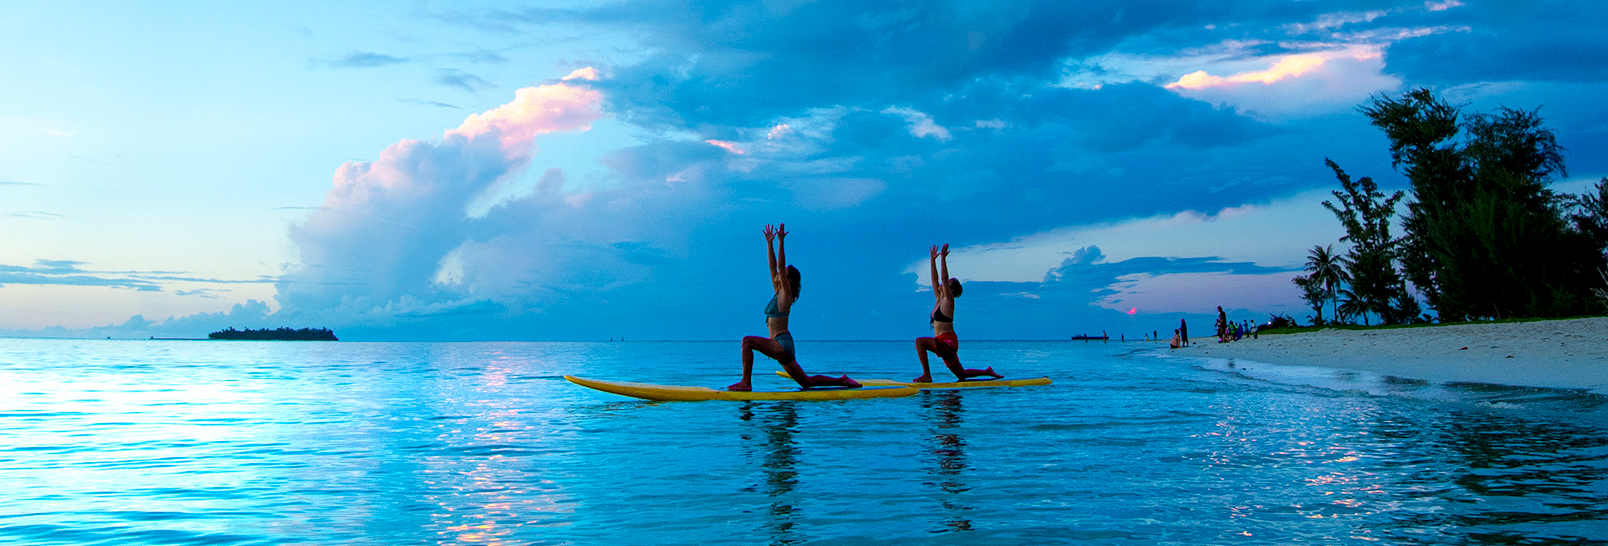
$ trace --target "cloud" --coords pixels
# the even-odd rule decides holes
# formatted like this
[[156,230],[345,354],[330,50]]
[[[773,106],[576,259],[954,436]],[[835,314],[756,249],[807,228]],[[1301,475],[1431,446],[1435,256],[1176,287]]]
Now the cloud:
[[929,115],[909,108],[891,107],[883,110],[884,113],[902,117],[909,125],[909,131],[911,135],[920,138],[932,137],[941,140],[947,140],[951,138],[950,132],[945,128],[936,124]]
[[[507,24],[574,25],[633,30],[645,46],[640,62],[616,68],[606,85],[612,111],[623,112],[631,122],[650,127],[759,126],[781,112],[794,114],[827,104],[881,109],[895,106],[931,113],[928,103],[975,82],[1053,80],[1065,61],[1107,53],[1151,32],[1169,36],[1168,49],[1216,41],[1203,27],[1226,21],[1244,23],[1314,17],[1318,8],[1304,4],[1220,3],[1183,7],[1162,1],[1108,1],[1069,3],[1028,1],[940,3],[917,9],[901,6],[870,6],[852,1],[754,6],[704,6],[684,1],[657,2],[651,10],[615,4],[575,10],[544,9],[478,12],[459,19],[505,28]],[[900,97],[897,104],[882,103],[889,97]]]
[[[462,284],[480,278],[480,268],[497,269],[511,264],[499,263],[503,257],[477,254],[477,246],[505,235],[482,229],[500,218],[472,218],[466,210],[475,200],[521,174],[536,153],[535,137],[548,133],[584,131],[601,116],[599,93],[585,86],[562,82],[516,90],[514,100],[488,111],[471,115],[436,141],[404,140],[386,148],[374,162],[350,162],[338,168],[322,206],[291,228],[290,236],[300,252],[300,268],[280,279],[278,301],[288,314],[331,312],[394,316],[447,311],[463,307],[449,302],[465,300],[474,307],[475,284]],[[457,278],[468,279],[448,286],[437,282],[446,259],[455,254],[462,260]]]
[[372,52],[354,52],[340,58],[328,61],[328,65],[338,68],[374,68],[394,65],[409,62],[411,59]]
[[39,211],[26,211],[22,212],[15,212],[7,214],[5,217],[34,220],[55,220],[67,217],[64,215],[55,213]]
[[[1538,31],[1524,22],[1505,23],[1485,12],[1523,9],[1385,0],[1346,5],[1271,0],[1182,4],[1157,0],[947,2],[917,7],[836,1],[715,4],[686,0],[446,13],[442,18],[517,38],[561,29],[568,35],[609,35],[595,65],[519,93],[510,104],[472,116],[435,140],[400,140],[370,161],[341,166],[322,205],[291,229],[301,263],[278,283],[281,321],[339,320],[344,335],[426,339],[737,338],[761,326],[755,316],[769,291],[759,227],[784,220],[792,231],[787,254],[805,273],[805,293],[792,319],[801,339],[887,338],[922,333],[931,298],[922,294],[927,246],[951,242],[953,273],[968,281],[965,335],[988,338],[1063,337],[1068,330],[1159,320],[1159,314],[1270,306],[1289,295],[1288,275],[1310,245],[1337,239],[1340,228],[1318,204],[1334,184],[1323,157],[1397,187],[1383,137],[1352,109],[1369,94],[1418,83],[1409,75],[1471,69],[1412,62],[1414,47]],[[439,82],[474,92],[483,81],[449,78]],[[1584,93],[1574,111],[1597,112]],[[1198,71],[1192,85],[1166,85]]]
[[434,79],[435,83],[451,87],[459,88],[472,93],[484,88],[489,87],[491,83],[475,75],[455,69],[438,69]]
[[1608,5],[1601,2],[1571,2],[1550,1],[1505,3],[1476,2],[1437,12],[1461,25],[1465,31],[1414,37],[1393,45],[1385,52],[1390,71],[1414,82],[1437,85],[1453,85],[1474,82],[1528,81],[1596,82],[1608,77],[1608,49],[1603,46],[1602,21],[1608,20]]
[[[1327,190],[1314,190],[1260,205],[1243,205],[1206,213],[1190,211],[1097,224],[1066,226],[1005,241],[953,248],[951,259],[979,264],[969,269],[969,279],[1021,282],[1040,279],[1049,271],[1067,264],[1079,265],[1105,261],[1125,261],[1149,257],[1198,257],[1201,248],[1220,248],[1211,243],[1239,238],[1258,241],[1255,245],[1239,246],[1231,255],[1202,258],[1213,261],[1225,259],[1255,263],[1282,270],[1304,259],[1305,251],[1316,241],[1336,241],[1344,231],[1320,202],[1328,196]],[[911,264],[906,271],[924,271],[925,261]]]
[[743,155],[748,153],[735,143],[727,141],[712,139],[708,139],[703,142],[723,149],[734,154]]
[[460,108],[457,105],[430,100],[420,99],[405,99],[398,99],[398,100],[405,103],[436,107],[438,108],[455,109]]
[[0,264],[0,286],[11,284],[34,285],[87,286],[132,289],[139,291],[162,291],[161,284],[124,272],[107,272],[89,271],[81,269],[82,262],[63,260],[38,260],[33,267],[7,265]]
[[[1187,75],[1167,87],[1184,96],[1231,108],[1237,112],[1263,120],[1318,117],[1349,112],[1373,94],[1396,91],[1404,84],[1399,78],[1384,74],[1385,63],[1381,55],[1364,52],[1352,53],[1338,52],[1331,54],[1287,57],[1272,69],[1237,74],[1227,77],[1208,76],[1203,72]],[[1291,64],[1285,62],[1296,57],[1305,57],[1309,60]]]
[[[1176,82],[1165,85],[1169,89],[1197,89],[1228,86],[1252,82],[1266,84],[1271,84],[1285,79],[1298,77],[1318,69],[1330,58],[1326,55],[1312,54],[1285,55],[1271,67],[1265,70],[1243,72],[1229,76],[1213,76],[1202,70],[1185,75]],[[1377,53],[1355,57],[1361,59],[1378,56]]]

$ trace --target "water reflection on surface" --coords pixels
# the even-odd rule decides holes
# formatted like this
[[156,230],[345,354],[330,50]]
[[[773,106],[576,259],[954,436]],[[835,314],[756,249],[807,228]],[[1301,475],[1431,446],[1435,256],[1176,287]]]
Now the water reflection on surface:
[[[0,543],[219,544],[326,543],[696,544],[1098,544],[1608,543],[1608,398],[1561,391],[1439,384],[1312,372],[1312,382],[1260,379],[1263,366],[1215,369],[1141,354],[1109,354],[1086,344],[976,343],[975,357],[1057,379],[1047,388],[923,392],[909,398],[809,403],[648,403],[589,391],[562,380],[561,373],[694,385],[729,371],[730,344],[241,344],[0,340]],[[850,374],[870,373],[908,356],[908,343],[844,343],[814,346]]]
[[[793,491],[799,480],[797,466],[801,453],[793,437],[799,426],[798,408],[795,402],[766,403],[760,402],[746,402],[739,409],[739,419],[743,422],[757,425],[759,429],[757,444],[749,452],[753,460],[749,467],[761,469],[763,490],[769,499],[766,528],[770,536],[770,544],[777,545],[795,544],[804,540],[794,534],[795,519],[802,517]],[[745,435],[745,439],[755,440]]]
[[965,531],[973,529],[968,513],[971,509],[963,503],[963,494],[971,488],[964,482],[964,473],[968,466],[966,454],[966,440],[960,435],[964,410],[962,393],[957,390],[923,392],[921,404],[930,427],[930,437],[928,448],[934,459],[935,464],[929,472],[937,483],[926,481],[926,485],[936,485],[945,495],[939,496],[939,504],[944,510],[943,528],[937,531]]
[[1410,498],[1420,498],[1437,505],[1461,505],[1459,510],[1405,510],[1393,514],[1389,535],[1398,539],[1423,535],[1423,529],[1446,529],[1473,542],[1539,544],[1584,542],[1600,538],[1608,517],[1608,442],[1600,430],[1482,410],[1455,412],[1452,419],[1433,424],[1401,419],[1377,424],[1374,436],[1397,445],[1410,444],[1433,455],[1393,466],[1404,472],[1400,484]]

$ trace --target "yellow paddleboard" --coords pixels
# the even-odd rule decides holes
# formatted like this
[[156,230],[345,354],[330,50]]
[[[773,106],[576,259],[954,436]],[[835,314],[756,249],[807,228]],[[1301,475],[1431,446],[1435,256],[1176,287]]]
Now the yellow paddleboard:
[[618,395],[657,401],[682,401],[727,400],[745,401],[758,400],[830,400],[903,397],[915,394],[917,389],[899,386],[881,386],[854,389],[838,388],[827,388],[793,391],[747,392],[734,392],[695,386],[679,386],[589,379],[566,375],[564,379],[581,386]]
[[[868,387],[874,386],[881,387],[887,386],[908,387],[924,390],[993,387],[1015,387],[1048,385],[1053,382],[1048,376],[1030,379],[1006,379],[974,380],[951,382],[920,383],[879,379],[858,379],[860,383]],[[778,371],[777,374],[783,377],[788,377],[784,371]]]

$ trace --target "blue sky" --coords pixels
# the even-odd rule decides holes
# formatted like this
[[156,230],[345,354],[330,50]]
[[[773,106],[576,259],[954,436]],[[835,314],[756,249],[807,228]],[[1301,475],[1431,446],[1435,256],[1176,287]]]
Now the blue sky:
[[1342,229],[1320,203],[1337,184],[1322,159],[1399,189],[1382,136],[1355,111],[1371,95],[1427,86],[1472,110],[1537,107],[1568,151],[1569,176],[1554,188],[1579,193],[1608,171],[1608,41],[1600,30],[1608,5],[1597,1],[1525,2],[1418,1],[988,2],[285,3],[249,6],[203,2],[20,2],[0,15],[0,316],[0,335],[192,338],[223,327],[328,326],[348,340],[734,339],[763,331],[761,308],[770,296],[761,231],[766,223],[788,223],[789,257],[805,274],[791,329],[799,339],[905,339],[927,334],[926,254],[930,244],[952,244],[951,272],[967,283],[956,328],[971,339],[1052,339],[1093,332],[1166,334],[1183,317],[1204,333],[1218,304],[1239,318],[1308,314],[1290,283],[1311,245],[1336,243]]

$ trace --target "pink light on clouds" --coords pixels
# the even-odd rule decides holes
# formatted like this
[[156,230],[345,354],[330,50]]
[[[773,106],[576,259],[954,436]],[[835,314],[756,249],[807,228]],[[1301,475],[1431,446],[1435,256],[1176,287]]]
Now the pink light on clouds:
[[[346,204],[367,202],[376,188],[392,191],[404,191],[411,186],[430,185],[441,180],[418,174],[419,159],[434,156],[448,149],[463,151],[475,150],[478,157],[484,154],[483,138],[496,143],[500,157],[495,159],[496,163],[514,165],[526,163],[535,154],[534,139],[537,135],[563,131],[584,131],[602,114],[598,106],[602,97],[597,91],[563,83],[517,89],[514,101],[482,113],[470,115],[459,127],[445,131],[439,144],[413,139],[403,140],[385,149],[375,162],[349,162],[338,168],[333,178],[334,186],[327,195],[323,209],[337,208]],[[578,77],[575,71],[566,80]]]
[[535,137],[548,133],[585,131],[602,116],[600,92],[568,81],[596,78],[595,72],[582,68],[558,83],[520,89],[509,103],[471,116],[436,141],[405,139],[385,148],[373,162],[348,162],[337,169],[322,206],[290,229],[291,240],[298,246],[302,270],[287,275],[277,298],[285,308],[305,311],[375,309],[427,301],[442,269],[455,279],[472,273],[474,264],[457,257],[461,271],[443,266],[455,264],[449,253],[466,242],[474,221],[466,210],[477,197],[522,173],[537,153]]
[[1265,274],[1177,273],[1156,275],[1137,274],[1121,277],[1117,283],[1110,286],[1116,293],[1104,296],[1094,303],[1098,307],[1120,311],[1122,306],[1129,306],[1128,314],[1137,314],[1137,304],[1144,303],[1149,313],[1205,313],[1211,311],[1214,304],[1230,309],[1251,309],[1263,316],[1267,313],[1298,313],[1301,309],[1299,295],[1294,285],[1289,280],[1299,272]]
[[1200,89],[1210,87],[1227,86],[1256,82],[1271,84],[1289,78],[1296,78],[1319,69],[1331,56],[1319,54],[1301,54],[1287,56],[1281,59],[1273,66],[1266,70],[1245,72],[1226,77],[1212,75],[1202,70],[1185,75],[1176,82],[1166,85],[1167,89]]
[[[1264,119],[1284,119],[1317,116],[1349,109],[1375,92],[1394,90],[1403,83],[1399,78],[1385,72],[1381,45],[1355,45],[1324,51],[1262,59],[1267,69],[1243,71],[1224,76],[1214,75],[1205,70],[1193,72],[1166,86],[1170,90],[1183,96],[1216,104],[1231,106],[1241,113]],[[1438,29],[1417,29],[1403,32],[1432,33]]]
[[[442,139],[460,136],[470,139],[495,132],[501,141],[503,150],[511,154],[529,150],[536,135],[558,131],[586,130],[600,115],[597,105],[601,98],[598,92],[589,88],[560,83],[519,89],[513,101],[486,112],[469,116],[458,128],[447,131]],[[580,76],[572,75],[566,81]]]
[[741,148],[735,143],[728,141],[710,139],[703,142],[726,150],[731,153],[739,155],[745,155],[747,152]]

